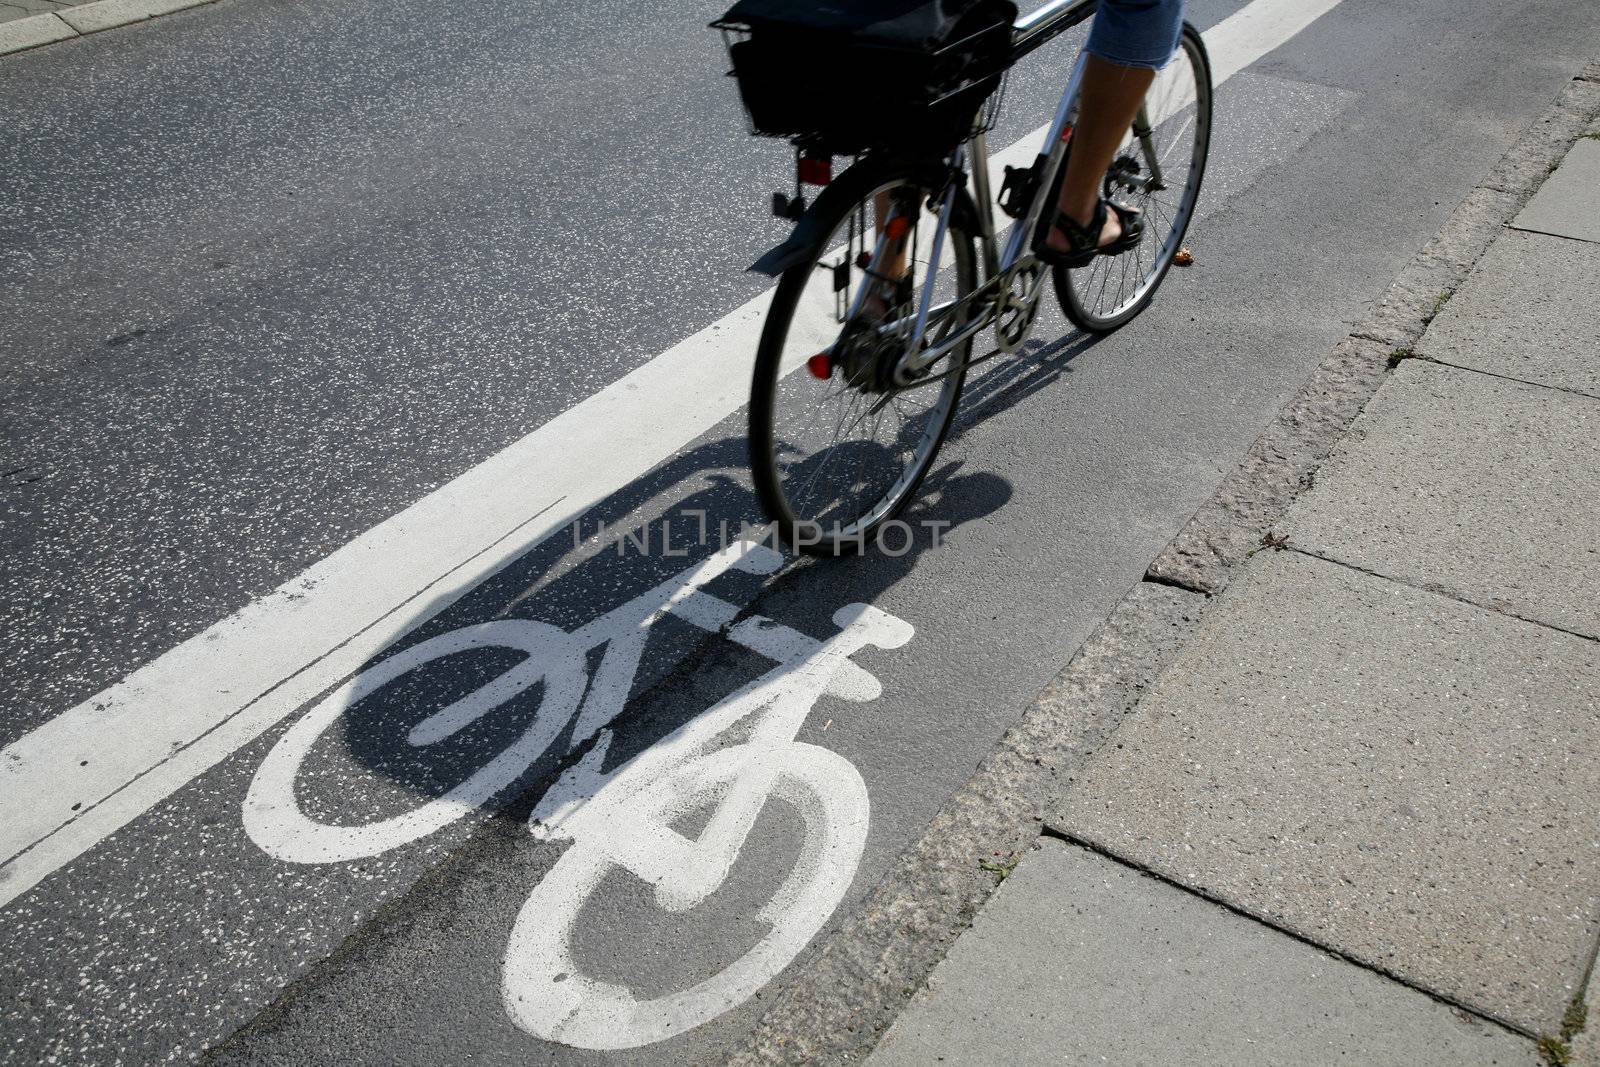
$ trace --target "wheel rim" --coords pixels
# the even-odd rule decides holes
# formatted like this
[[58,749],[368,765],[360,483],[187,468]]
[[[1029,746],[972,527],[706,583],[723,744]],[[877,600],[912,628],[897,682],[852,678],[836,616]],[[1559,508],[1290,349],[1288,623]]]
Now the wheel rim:
[[[937,213],[929,209],[926,195],[918,192],[901,180],[879,185],[858,202],[840,222],[805,275],[782,345],[772,390],[770,455],[786,536],[793,542],[830,546],[861,541],[903,504],[932,460],[959,395],[961,374],[970,346],[931,368],[922,383],[906,388],[887,387],[886,372],[897,354],[905,351],[926,286]],[[857,258],[873,249],[877,239],[876,205],[900,196],[915,217],[907,260],[915,283],[906,302],[890,313],[874,339],[848,318],[866,278]],[[970,237],[952,227],[946,238],[941,270],[935,275],[925,346],[952,332],[956,324],[956,312],[938,313],[972,290],[974,265]],[[826,352],[835,364],[826,380],[814,376],[806,362]]]
[[1209,78],[1198,45],[1186,34],[1172,61],[1158,73],[1145,99],[1153,127],[1152,140],[1165,184],[1160,188],[1150,188],[1150,174],[1138,142],[1129,138],[1117,154],[1106,179],[1107,191],[1121,202],[1142,212],[1146,231],[1138,246],[1120,255],[1095,257],[1087,266],[1066,272],[1071,298],[1080,317],[1091,324],[1111,324],[1137,311],[1162,279],[1178,250],[1193,215],[1209,142],[1211,111]]

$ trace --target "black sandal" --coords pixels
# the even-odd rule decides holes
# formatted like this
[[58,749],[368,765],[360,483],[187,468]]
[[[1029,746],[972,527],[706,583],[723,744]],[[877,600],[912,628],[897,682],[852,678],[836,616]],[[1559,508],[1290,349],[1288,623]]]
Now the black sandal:
[[[1036,241],[1034,250],[1039,259],[1047,264],[1075,269],[1087,266],[1097,255],[1114,256],[1130,250],[1138,245],[1143,235],[1142,212],[1103,198],[1098,202],[1088,226],[1081,225],[1065,213],[1058,210],[1051,226],[1068,239],[1069,248],[1065,250],[1052,249],[1048,243],[1049,229],[1044,230]],[[1103,247],[1098,244],[1106,219],[1108,209],[1116,212],[1123,231],[1117,239]]]

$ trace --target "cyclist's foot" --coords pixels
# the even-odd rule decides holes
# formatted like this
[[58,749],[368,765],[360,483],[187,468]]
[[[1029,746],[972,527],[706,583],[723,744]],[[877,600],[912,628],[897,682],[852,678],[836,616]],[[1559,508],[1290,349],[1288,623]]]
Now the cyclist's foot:
[[884,321],[888,312],[888,303],[884,296],[875,290],[864,295],[859,312],[859,319],[866,324],[875,325]]
[[[860,320],[871,325],[879,325],[889,318],[892,309],[885,291],[885,285],[879,284],[871,287],[863,296],[859,314]],[[909,278],[903,277],[895,285],[896,291],[896,306],[903,305],[911,299]]]
[[1063,211],[1058,212],[1038,252],[1041,259],[1053,264],[1075,268],[1085,266],[1097,255],[1116,255],[1134,248],[1142,238],[1143,226],[1140,212],[1103,198],[1097,204],[1089,219],[1080,221]]

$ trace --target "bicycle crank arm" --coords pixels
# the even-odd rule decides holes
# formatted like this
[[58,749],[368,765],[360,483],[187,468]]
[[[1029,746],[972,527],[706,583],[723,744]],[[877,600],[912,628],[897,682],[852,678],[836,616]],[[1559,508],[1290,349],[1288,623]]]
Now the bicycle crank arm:
[[936,346],[919,355],[910,355],[895,369],[895,380],[897,385],[908,386],[919,384],[919,374],[950,354],[967,340],[975,336],[994,322],[994,313],[989,309],[985,314]]
[[[908,354],[895,371],[895,384],[905,387],[921,384],[923,371],[934,365],[968,340],[995,324],[998,319],[997,302],[993,294],[1003,291],[1003,286],[1008,286],[1017,268],[991,279],[964,299],[975,302],[982,298],[983,311],[979,316],[952,335],[920,354]],[[1029,256],[1020,261],[1020,266],[1025,267],[1038,261]],[[1036,284],[1031,299],[1036,302],[1043,287]]]

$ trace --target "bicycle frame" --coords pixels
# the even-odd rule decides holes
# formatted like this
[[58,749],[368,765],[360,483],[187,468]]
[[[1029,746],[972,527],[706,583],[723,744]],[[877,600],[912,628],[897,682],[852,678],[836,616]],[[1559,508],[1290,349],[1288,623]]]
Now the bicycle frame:
[[[1014,306],[1030,320],[1016,339],[1000,348],[1007,351],[1021,343],[1031,325],[1032,312],[1042,292],[1044,272],[1031,249],[1057,175],[1066,156],[1077,114],[1086,55],[1079,53],[1033,164],[1035,189],[1025,214],[1012,226],[1002,251],[995,221],[991,166],[986,133],[980,130],[954,152],[950,160],[954,172],[970,171],[971,194],[978,207],[978,233],[986,276],[982,286],[962,299],[932,308],[933,277],[938,272],[954,203],[954,183],[945,191],[929,257],[929,274],[906,353],[895,369],[896,383],[906,386],[935,379],[924,372],[996,322],[1004,311]],[[1090,17],[1097,6],[1097,0],[1054,0],[1014,23],[1014,62]],[[1152,138],[1155,123],[1142,102],[1131,129],[1149,171],[1147,181],[1158,187],[1165,182]],[[922,342],[935,315],[971,315],[969,320],[947,337],[923,351]],[[1035,274],[1019,303],[1014,302],[1013,288],[1018,278],[1031,272]],[[886,249],[880,241],[871,266],[876,270]]]

